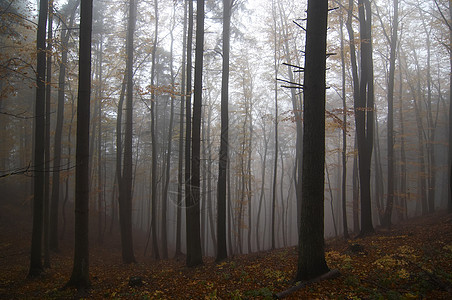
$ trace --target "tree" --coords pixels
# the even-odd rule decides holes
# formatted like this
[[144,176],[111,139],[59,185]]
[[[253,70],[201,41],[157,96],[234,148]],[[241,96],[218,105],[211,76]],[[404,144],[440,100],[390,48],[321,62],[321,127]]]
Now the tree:
[[324,245],[324,176],[325,154],[325,101],[326,85],[325,81],[326,63],[326,45],[328,10],[328,0],[308,0],[306,36],[303,94],[304,111],[303,158],[302,189],[301,224],[299,232],[298,253],[298,268],[296,276],[296,281],[312,279],[329,271],[325,260]]
[[175,257],[182,255],[181,246],[181,212],[182,200],[183,178],[183,165],[184,155],[183,151],[184,141],[184,112],[185,108],[186,76],[186,63],[187,41],[187,0],[184,3],[184,19],[183,36],[182,63],[182,67],[181,74],[182,72],[181,85],[180,113],[179,128],[179,141],[178,150],[179,154],[178,161],[178,179],[177,202],[177,209],[176,216],[177,220],[176,229],[176,244]]
[[122,259],[124,263],[131,263],[135,262],[133,247],[132,228],[132,182],[133,178],[132,171],[132,145],[133,123],[133,67],[134,35],[136,20],[136,7],[135,0],[130,0],[129,5],[129,11],[127,45],[127,54],[126,69],[127,73],[126,96],[126,118],[124,138],[123,172],[119,185],[119,207],[122,253]]
[[229,64],[230,32],[231,10],[234,0],[223,0],[223,54],[222,77],[221,100],[221,135],[219,161],[219,171],[217,189],[217,252],[216,261],[220,261],[227,258],[226,231],[226,186],[227,176],[228,154],[228,143],[229,119],[228,112]]
[[92,0],[81,0],[80,21],[79,63],[79,76],[77,106],[77,130],[76,153],[76,171],[75,194],[75,231],[74,260],[72,274],[66,286],[75,286],[80,290],[84,290],[90,286],[89,271],[89,188],[90,184],[89,179],[89,142],[90,108],[91,76],[91,46],[92,24],[92,15],[93,5]]
[[204,35],[204,0],[197,0],[196,35],[195,66],[194,89],[193,116],[191,165],[192,165],[190,185],[191,185],[190,201],[187,205],[187,238],[190,242],[187,246],[187,266],[191,267],[202,264],[202,253],[200,233],[200,152],[201,130],[202,106],[202,89],[203,57]]
[[394,201],[394,145],[393,110],[394,88],[395,65],[396,59],[396,53],[398,34],[398,9],[399,5],[398,0],[393,0],[394,12],[390,42],[390,59],[388,86],[388,121],[387,125],[388,135],[387,139],[388,163],[388,181],[387,202],[383,222],[385,226],[389,227],[391,224],[391,220]]
[[371,169],[371,162],[373,143],[374,118],[373,114],[374,106],[373,83],[372,43],[371,38],[371,5],[369,0],[359,0],[358,4],[361,42],[361,72],[359,80],[354,79],[354,101],[356,130],[357,140],[360,187],[361,219],[361,229],[360,234],[365,235],[374,231],[372,223],[370,177]]
[[341,11],[340,16],[340,32],[341,66],[342,88],[342,92],[341,94],[343,106],[342,133],[342,184],[341,188],[342,208],[343,234],[345,239],[349,238],[347,219],[346,191],[347,187],[347,126],[347,114],[346,91],[346,75],[345,54],[344,47],[345,49],[344,41],[343,24],[344,26],[343,14]]
[[66,66],[68,58],[68,54],[69,28],[71,28],[74,21],[76,9],[78,6],[78,1],[68,3],[68,7],[70,14],[69,25],[63,24],[68,27],[62,32],[61,41],[61,62],[59,65],[58,92],[57,98],[58,102],[57,115],[55,130],[54,145],[53,173],[52,184],[52,192],[50,206],[50,217],[49,246],[52,251],[57,251],[59,247],[58,242],[58,229],[60,190],[60,172],[62,144],[62,136],[64,116],[64,107],[66,78]]
[[156,0],[154,2],[155,20],[155,28],[153,45],[152,52],[151,82],[151,86],[152,90],[151,95],[151,141],[152,145],[151,172],[151,225],[152,237],[153,255],[156,260],[160,258],[158,245],[157,238],[157,223],[156,223],[157,197],[157,142],[155,130],[156,117],[155,114],[155,88],[154,88],[156,72],[156,55],[158,39],[158,25],[159,21],[158,10],[158,1]]
[[46,24],[48,8],[48,0],[40,0],[37,34],[37,66],[35,116],[35,123],[34,136],[35,140],[34,161],[34,192],[33,215],[33,222],[31,248],[29,277],[34,277],[40,275],[43,270],[41,258],[42,237],[43,231],[44,187],[44,159],[45,117],[45,80],[46,58],[45,44],[46,40]]

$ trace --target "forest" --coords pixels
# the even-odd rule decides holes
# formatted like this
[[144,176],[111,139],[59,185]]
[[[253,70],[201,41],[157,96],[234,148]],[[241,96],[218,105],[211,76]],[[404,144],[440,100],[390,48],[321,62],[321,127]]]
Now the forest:
[[319,298],[447,299],[452,292],[452,147],[451,91],[452,71],[452,1],[440,0],[194,0],[101,0],[0,0],[0,262],[5,268],[0,280],[0,298],[16,299],[109,298],[140,299],[190,299]]

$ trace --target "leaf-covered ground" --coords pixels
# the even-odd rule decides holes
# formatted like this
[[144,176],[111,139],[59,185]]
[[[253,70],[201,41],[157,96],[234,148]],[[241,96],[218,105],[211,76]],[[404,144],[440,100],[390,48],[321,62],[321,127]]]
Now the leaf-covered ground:
[[[313,284],[300,290],[288,298],[297,299],[452,299],[452,214],[437,213],[430,216],[410,220],[396,226],[391,230],[378,229],[376,234],[362,239],[327,241],[326,256],[329,267],[339,270],[341,274],[338,278]],[[117,246],[101,247],[92,243],[90,267],[92,287],[86,297],[90,299],[242,299],[271,298],[273,293],[281,292],[294,284],[292,280],[296,269],[297,255],[295,247],[232,257],[218,265],[211,258],[205,258],[203,267],[185,268],[183,258],[178,260],[154,261],[139,254],[143,249],[136,250],[138,263],[129,265],[122,264],[120,250]],[[77,291],[70,289],[62,289],[71,274],[73,254],[69,245],[63,246],[60,253],[52,255],[51,266],[40,278],[26,279],[29,261],[29,243],[31,230],[28,222],[15,222],[14,213],[21,214],[19,207],[2,208],[0,214],[0,299],[68,299],[77,297]],[[132,287],[128,284],[131,278],[140,278],[142,285]]]

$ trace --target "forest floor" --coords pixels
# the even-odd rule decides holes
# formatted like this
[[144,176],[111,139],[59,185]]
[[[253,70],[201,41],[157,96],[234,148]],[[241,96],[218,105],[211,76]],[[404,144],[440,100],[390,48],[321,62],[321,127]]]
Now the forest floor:
[[[364,238],[357,238],[346,241],[342,239],[334,239],[326,241],[326,259],[330,268],[339,270],[341,275],[337,278],[312,284],[290,295],[288,299],[452,299],[452,215],[440,212],[424,217],[415,218],[394,226],[391,230],[377,229],[375,234]],[[193,268],[185,267],[183,258],[178,259],[155,261],[149,257],[137,254],[138,263],[126,265],[121,263],[121,252],[117,242],[102,246],[92,242],[90,253],[90,272],[92,287],[84,298],[95,299],[271,299],[273,294],[286,290],[295,284],[293,280],[296,269],[297,259],[296,247],[236,256],[216,265],[213,258],[204,258],[204,265]],[[73,253],[69,242],[61,247],[61,252],[51,255],[51,266],[39,278],[27,279],[31,230],[31,218],[19,222],[17,216],[29,215],[30,207],[0,204],[0,299],[67,299],[78,298],[76,290],[63,288],[71,274]],[[129,282],[132,277],[141,278],[141,285],[131,287]]]

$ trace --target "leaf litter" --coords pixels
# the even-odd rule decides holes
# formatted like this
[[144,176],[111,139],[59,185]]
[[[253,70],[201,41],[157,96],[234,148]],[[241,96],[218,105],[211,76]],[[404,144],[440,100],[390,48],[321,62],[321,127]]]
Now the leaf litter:
[[[312,284],[290,295],[288,299],[452,299],[452,214],[437,213],[425,217],[415,218],[394,226],[390,229],[377,229],[375,235],[346,241],[341,238],[326,240],[326,259],[330,269],[339,269],[341,277]],[[120,247],[107,248],[94,244],[90,252],[90,273],[92,286],[87,298],[92,299],[271,299],[274,294],[285,290],[296,284],[293,280],[296,271],[297,249],[293,247],[231,257],[220,263],[215,263],[213,258],[206,257],[202,266],[187,269],[183,256],[177,259],[155,261],[149,257],[137,256],[137,264],[122,264]],[[2,268],[0,275],[0,299],[66,299],[77,298],[77,290],[63,288],[70,275],[73,255],[69,244],[58,253],[52,253],[51,266],[39,278],[26,279],[29,260],[29,240],[22,238],[31,232],[29,228],[12,228],[1,215],[0,222],[0,261]],[[17,230],[29,230],[25,233],[17,234]]]

